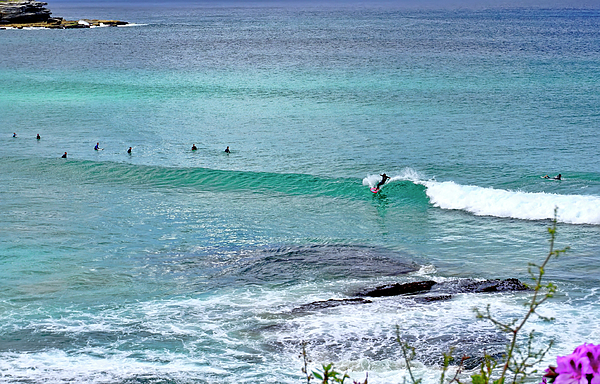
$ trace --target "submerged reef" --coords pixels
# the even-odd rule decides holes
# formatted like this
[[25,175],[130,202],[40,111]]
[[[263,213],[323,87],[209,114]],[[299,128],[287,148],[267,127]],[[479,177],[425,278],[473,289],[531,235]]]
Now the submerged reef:
[[51,17],[52,12],[46,8],[47,3],[43,2],[30,0],[10,1],[4,1],[0,0],[0,29],[13,28],[32,28],[30,27],[61,29],[80,28],[88,28],[96,26],[114,26],[127,25],[128,22],[113,20],[107,20],[87,19],[72,21],[65,20],[61,17]]

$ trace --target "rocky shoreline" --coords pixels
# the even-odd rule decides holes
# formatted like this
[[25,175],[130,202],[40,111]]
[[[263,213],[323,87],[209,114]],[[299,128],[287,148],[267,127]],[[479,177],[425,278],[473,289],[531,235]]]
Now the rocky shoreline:
[[341,299],[332,299],[325,301],[319,301],[306,304],[292,310],[294,313],[318,310],[345,305],[350,305],[369,304],[373,302],[369,299],[363,299],[367,297],[375,298],[396,296],[410,299],[416,302],[427,303],[451,300],[453,295],[464,293],[493,293],[527,291],[532,290],[517,279],[513,278],[503,280],[494,279],[490,280],[458,279],[440,283],[433,281],[419,281],[408,283],[399,283],[386,285],[373,288],[368,288],[355,294],[353,298]]
[[0,1],[0,29],[46,28],[53,29],[64,29],[85,28],[109,26],[115,27],[129,24],[128,22],[115,20],[84,19],[73,21],[65,20],[61,17],[51,17],[52,12],[46,8],[47,3],[33,0],[22,0],[20,1]]

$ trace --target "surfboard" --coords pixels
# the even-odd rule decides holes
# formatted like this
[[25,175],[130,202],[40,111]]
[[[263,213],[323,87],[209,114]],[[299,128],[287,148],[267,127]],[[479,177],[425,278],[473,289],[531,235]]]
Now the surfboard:
[[374,193],[378,193],[380,189],[377,188],[377,187],[374,187],[370,188],[370,191]]

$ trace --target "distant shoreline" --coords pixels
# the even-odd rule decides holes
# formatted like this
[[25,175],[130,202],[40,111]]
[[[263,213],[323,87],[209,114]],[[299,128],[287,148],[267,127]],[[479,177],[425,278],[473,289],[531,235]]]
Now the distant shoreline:
[[46,28],[47,29],[66,29],[85,28],[107,26],[119,26],[128,25],[128,22],[113,20],[85,19],[81,19],[73,21],[65,20],[61,17],[52,17],[52,12],[46,8],[47,3],[41,1],[31,0],[18,0],[6,1],[0,0],[0,29]]
[[81,19],[80,20],[72,21],[60,19],[59,20],[53,19],[55,20],[45,22],[15,23],[0,24],[0,29],[13,29],[34,28],[57,29],[72,29],[98,27],[113,27],[129,25],[129,22],[114,20]]

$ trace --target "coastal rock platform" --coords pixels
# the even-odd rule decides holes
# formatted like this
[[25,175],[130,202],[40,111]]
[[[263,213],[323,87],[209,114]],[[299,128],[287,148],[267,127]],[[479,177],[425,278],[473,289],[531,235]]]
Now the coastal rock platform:
[[87,28],[105,26],[118,26],[127,25],[128,22],[113,20],[108,20],[86,19],[71,21],[65,20],[61,17],[51,17],[52,12],[46,8],[47,3],[43,2],[30,0],[16,1],[0,1],[0,29],[44,28],[57,29]]

